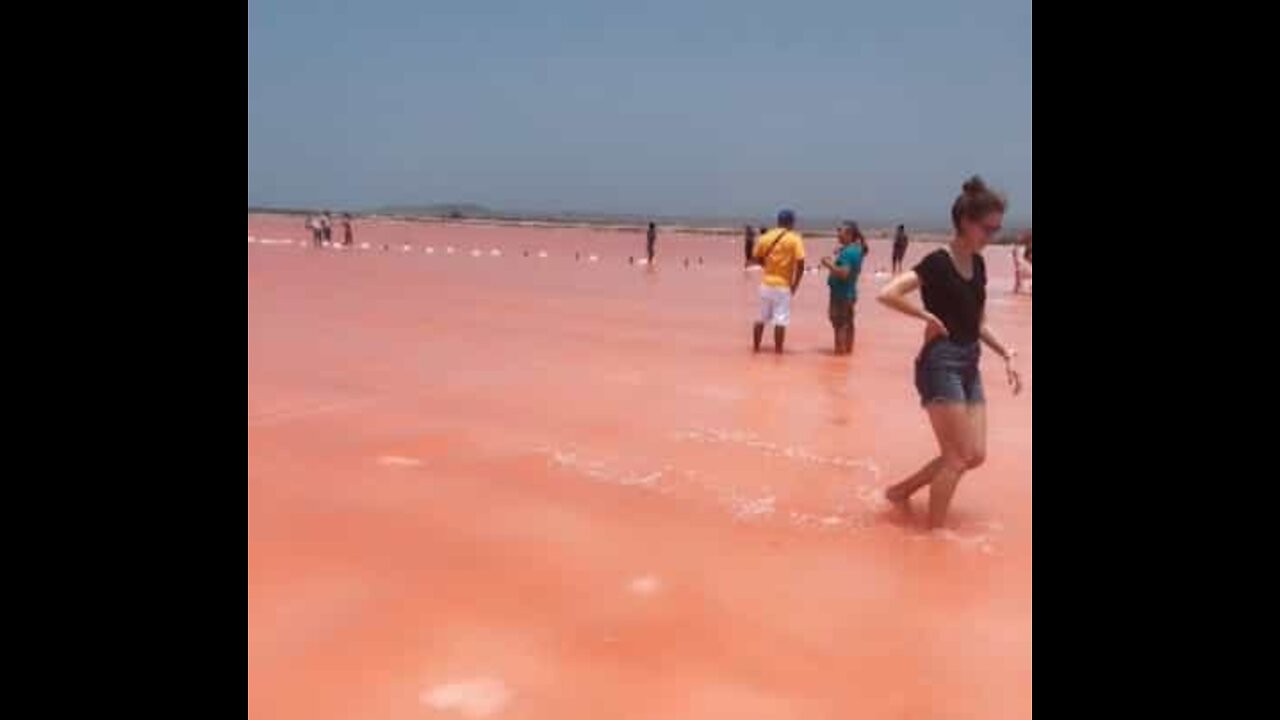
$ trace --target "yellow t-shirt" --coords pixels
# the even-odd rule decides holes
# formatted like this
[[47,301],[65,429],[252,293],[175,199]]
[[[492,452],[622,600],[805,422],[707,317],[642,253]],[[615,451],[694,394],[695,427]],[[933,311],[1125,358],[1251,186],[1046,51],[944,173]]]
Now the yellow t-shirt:
[[[763,257],[764,263],[764,271],[763,284],[774,287],[790,288],[794,279],[796,262],[805,258],[803,238],[797,231],[776,228],[760,236],[754,247],[753,256],[759,259]],[[775,243],[779,235],[785,232],[785,237]],[[767,250],[768,256],[762,257]]]

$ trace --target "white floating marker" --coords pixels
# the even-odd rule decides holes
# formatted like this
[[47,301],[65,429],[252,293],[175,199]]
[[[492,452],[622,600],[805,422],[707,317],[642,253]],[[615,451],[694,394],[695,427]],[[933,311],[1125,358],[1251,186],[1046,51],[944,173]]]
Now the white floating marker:
[[256,239],[252,236],[248,236],[248,243],[257,243]]
[[498,249],[492,249],[490,252],[490,256],[495,257],[501,256],[502,252]]
[[544,250],[540,250],[538,253],[538,257],[541,258],[546,258],[548,257],[548,253]]
[[589,262],[597,262],[599,258],[598,257],[598,256],[593,254],[588,257]]
[[446,249],[446,253],[449,254],[454,254],[455,250],[455,248],[449,245]]
[[422,461],[416,458],[400,456],[383,456],[378,458],[378,463],[385,466],[402,467],[418,467],[422,465]]
[[656,594],[661,587],[661,582],[657,577],[650,575],[634,578],[628,585],[628,589],[634,594],[644,596]]
[[473,249],[470,254],[473,257],[480,257],[482,253],[481,252],[481,251],[477,249]]
[[371,245],[369,243],[365,242],[361,243],[359,247],[363,250],[367,250],[371,249]]
[[405,244],[402,248],[404,252],[410,252],[411,250],[411,246],[407,244]]
[[426,255],[427,254],[434,254],[435,250],[434,251],[434,247],[429,246],[425,248]]
[[419,697],[421,705],[432,710],[433,714],[446,713],[453,717],[476,718],[487,718],[497,716],[511,703],[511,692],[502,681],[490,678],[478,678],[434,687],[422,691]]

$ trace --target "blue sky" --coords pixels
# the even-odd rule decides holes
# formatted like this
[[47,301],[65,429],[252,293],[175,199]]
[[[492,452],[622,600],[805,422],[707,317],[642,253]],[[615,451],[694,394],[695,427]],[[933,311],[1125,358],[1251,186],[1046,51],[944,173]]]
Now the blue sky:
[[248,14],[248,203],[366,209],[382,205],[472,202],[508,210],[615,212],[760,218],[786,204],[803,215],[946,225],[949,206],[965,176],[977,172],[1010,197],[1009,224],[1030,222],[1032,205],[1032,10],[1030,0],[922,0],[821,2],[544,0],[539,2],[474,0],[250,0]]

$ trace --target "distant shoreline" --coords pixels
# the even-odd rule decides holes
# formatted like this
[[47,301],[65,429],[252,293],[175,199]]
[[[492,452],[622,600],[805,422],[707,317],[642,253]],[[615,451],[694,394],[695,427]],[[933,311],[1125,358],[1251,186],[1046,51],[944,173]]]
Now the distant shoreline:
[[[444,225],[513,227],[547,229],[588,229],[606,232],[641,233],[647,229],[647,220],[614,218],[524,217],[483,216],[469,217],[462,213],[442,214],[381,212],[352,213],[352,217],[367,221],[409,222]],[[711,235],[741,238],[743,226],[702,225],[654,217],[662,233]],[[311,209],[249,207],[248,215],[302,217],[319,211]],[[950,239],[951,232],[935,229],[907,230],[912,242],[944,242]],[[893,239],[894,228],[863,227],[863,232],[868,239],[883,240]],[[802,221],[798,230],[809,237],[834,237],[833,228],[806,227]],[[1010,229],[996,244],[1012,243],[1020,230]]]

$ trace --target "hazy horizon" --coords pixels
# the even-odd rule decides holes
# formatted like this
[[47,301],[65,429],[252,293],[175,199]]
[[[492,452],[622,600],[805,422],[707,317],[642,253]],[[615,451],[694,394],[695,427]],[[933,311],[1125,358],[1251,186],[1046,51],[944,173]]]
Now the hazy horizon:
[[947,211],[966,176],[979,174],[1011,200],[1006,226],[1030,226],[1032,217],[1031,4],[1028,0],[976,0],[966,4],[917,0],[895,3],[797,2],[784,7],[752,0],[687,5],[669,0],[616,6],[583,0],[550,0],[542,3],[385,0],[347,6],[288,0],[263,0],[248,7],[248,199],[250,206],[368,210],[392,206],[474,204],[511,214],[770,220],[779,207],[793,207],[803,219],[854,218],[865,224],[947,228]]
[[[468,220],[582,222],[628,225],[638,225],[651,220],[659,225],[674,225],[711,228],[740,227],[746,223],[754,227],[773,226],[774,217],[767,213],[758,216],[718,215],[671,215],[657,214],[565,211],[561,212],[512,210],[483,207],[483,213],[466,212],[459,219]],[[468,203],[425,204],[421,206],[389,206],[364,208],[348,207],[325,207],[263,206],[250,203],[248,212],[268,214],[295,214],[316,213],[328,210],[335,215],[344,212],[350,212],[359,216],[399,216],[446,217],[446,208],[473,205]],[[858,217],[852,214],[838,216],[797,214],[797,229],[823,232],[834,229],[837,224],[845,220],[857,221],[863,229],[884,229],[903,224],[912,232],[944,233],[951,232],[949,222],[914,222],[909,219],[882,219],[871,216]],[[1006,232],[1030,229],[1030,224],[1006,220],[1005,227]]]

